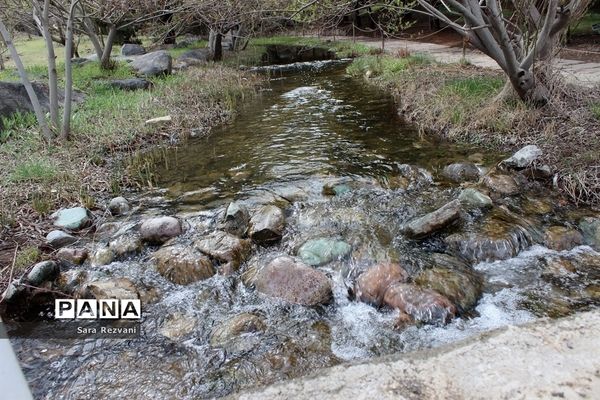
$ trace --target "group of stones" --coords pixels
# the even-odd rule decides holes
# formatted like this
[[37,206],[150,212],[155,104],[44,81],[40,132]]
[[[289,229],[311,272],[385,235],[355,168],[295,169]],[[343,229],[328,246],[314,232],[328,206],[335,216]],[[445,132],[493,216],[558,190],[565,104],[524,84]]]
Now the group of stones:
[[[128,278],[106,278],[90,281],[84,271],[69,267],[87,262],[92,266],[102,266],[142,251],[144,244],[149,244],[157,272],[174,284],[185,285],[219,274],[234,274],[257,247],[266,247],[280,242],[286,226],[285,212],[274,204],[261,205],[251,211],[240,202],[231,202],[225,210],[216,229],[211,229],[198,236],[196,228],[178,218],[170,216],[151,217],[137,222],[107,222],[96,228],[95,237],[100,239],[92,249],[76,245],[80,239],[71,233],[90,226],[94,221],[90,211],[80,207],[61,210],[53,215],[56,230],[47,235],[48,244],[57,250],[54,261],[48,261],[35,265],[31,272],[9,288],[13,296],[24,283],[30,286],[58,285],[57,289],[76,296],[156,299],[156,292],[138,287]],[[428,323],[444,323],[475,305],[481,293],[481,279],[469,265],[452,256],[434,253],[432,266],[411,277],[400,264],[387,262],[373,265],[356,279],[350,291],[356,299],[379,307],[386,306],[400,311],[399,325],[413,320]],[[329,303],[332,298],[332,285],[329,277],[319,267],[349,255],[353,247],[338,238],[321,237],[308,240],[300,246],[294,255],[279,255],[260,260],[260,265],[248,265],[242,274],[242,282],[267,296],[306,306],[315,306]],[[496,199],[517,194],[520,188],[510,173],[489,172],[482,178],[478,167],[468,163],[449,165],[443,172],[446,177],[457,182],[476,182],[470,187],[465,187],[458,197],[434,211],[408,221],[400,229],[407,238],[417,241],[428,237],[460,220],[465,213],[474,210],[484,213],[493,206]],[[500,253],[498,239],[455,233],[444,238],[449,249],[464,259],[474,262],[512,257],[515,250]],[[585,243],[600,249],[600,218],[586,217],[580,223],[581,233],[573,228],[553,227],[546,232],[546,245],[561,250]],[[531,169],[541,152],[534,146],[528,146],[500,164],[507,169]],[[108,204],[108,211],[115,217],[129,215],[133,211],[125,198],[117,197]],[[407,168],[405,178],[409,183],[425,176],[427,172],[418,168]],[[324,187],[322,192],[332,195],[344,193],[344,184]],[[184,234],[191,229],[193,234]]]
[[[121,49],[121,54],[117,59],[123,61],[128,62],[132,68],[140,77],[135,78],[116,80],[112,80],[107,83],[114,88],[128,91],[133,90],[147,89],[151,87],[152,83],[148,78],[159,76],[170,75],[174,68],[179,69],[184,69],[191,66],[205,64],[209,59],[209,49],[193,49],[183,52],[175,61],[168,51],[162,50],[147,52],[143,46],[136,44],[124,44]],[[81,63],[89,62],[90,58],[85,58],[78,61]]]

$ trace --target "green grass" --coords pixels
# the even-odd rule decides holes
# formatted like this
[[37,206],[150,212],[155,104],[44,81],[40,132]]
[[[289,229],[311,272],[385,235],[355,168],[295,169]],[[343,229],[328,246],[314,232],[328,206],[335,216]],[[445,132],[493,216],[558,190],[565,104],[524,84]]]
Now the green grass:
[[600,22],[600,13],[590,12],[585,15],[576,23],[570,26],[570,33],[574,36],[590,34],[595,34],[592,29],[592,25]]
[[600,103],[594,103],[589,106],[589,108],[592,114],[596,119],[600,120]]
[[385,55],[373,55],[360,57],[356,59],[348,66],[347,71],[350,75],[357,76],[362,76],[368,73],[373,77],[377,77],[381,76],[385,79],[392,79],[395,75],[412,67],[427,65],[433,63],[432,59],[426,55],[420,54],[416,54],[401,58]]
[[460,79],[449,80],[439,94],[452,96],[456,95],[464,99],[471,100],[476,100],[487,97],[492,93],[496,93],[504,84],[504,79],[497,77],[482,76],[480,77],[471,77]]
[[10,180],[13,182],[44,182],[53,181],[57,176],[57,171],[54,165],[46,160],[29,160],[18,164],[10,176]]

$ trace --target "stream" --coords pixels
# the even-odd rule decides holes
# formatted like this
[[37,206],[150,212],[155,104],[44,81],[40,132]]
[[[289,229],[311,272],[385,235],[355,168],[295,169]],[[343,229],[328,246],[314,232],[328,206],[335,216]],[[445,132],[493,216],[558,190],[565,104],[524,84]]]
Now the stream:
[[[135,237],[140,221],[151,216],[173,215],[184,221],[186,232],[166,243],[189,247],[220,229],[228,203],[234,201],[252,214],[263,205],[276,205],[286,217],[281,239],[257,245],[236,266],[212,258],[217,274],[188,284],[175,284],[157,271],[153,256],[160,246],[144,245],[103,265],[73,267],[73,271],[85,271],[85,280],[128,278],[141,293],[143,311],[142,338],[127,340],[92,339],[82,340],[11,339],[36,399],[159,398],[210,398],[313,373],[340,363],[439,346],[506,325],[524,323],[542,317],[559,317],[600,305],[600,254],[574,239],[573,245],[548,249],[547,231],[551,227],[577,229],[580,218],[596,215],[592,210],[572,207],[541,184],[514,173],[520,191],[512,195],[489,193],[494,207],[462,210],[460,220],[423,238],[412,239],[403,233],[403,225],[456,199],[466,186],[493,193],[478,182],[456,183],[443,174],[444,167],[455,162],[474,162],[484,174],[509,155],[454,144],[421,134],[402,121],[392,97],[366,82],[347,76],[342,67],[313,71],[276,76],[255,100],[246,105],[232,123],[213,130],[209,136],[191,140],[181,147],[157,150],[146,156],[156,160],[152,175],[158,189],[128,199],[137,207],[126,217],[105,217],[107,229],[99,229],[88,247],[102,246],[117,236]],[[456,315],[448,321],[427,321],[398,325],[399,310],[385,307],[378,308],[355,299],[354,285],[359,275],[379,263],[397,263],[406,271],[409,283],[441,293],[456,305]],[[300,256],[307,241],[323,247],[342,242],[340,252],[308,264],[330,280],[332,300],[313,306],[300,305],[258,292],[250,282],[253,275],[278,255]]]

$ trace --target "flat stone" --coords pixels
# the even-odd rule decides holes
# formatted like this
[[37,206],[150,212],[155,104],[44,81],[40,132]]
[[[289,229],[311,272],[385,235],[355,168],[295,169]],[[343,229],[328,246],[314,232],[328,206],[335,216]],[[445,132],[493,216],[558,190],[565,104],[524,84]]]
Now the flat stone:
[[90,296],[90,298],[103,299],[138,299],[139,295],[138,291],[133,282],[127,278],[107,278],[91,282],[87,284],[84,290],[86,296]]
[[189,246],[176,245],[162,247],[153,256],[157,263],[157,269],[159,273],[172,282],[177,284],[184,285],[209,278],[215,274],[215,270],[210,259]]
[[257,243],[265,245],[271,244],[280,240],[283,234],[283,231],[285,227],[285,217],[282,210],[278,207],[273,205],[267,205],[260,208],[252,217],[250,221],[250,227],[249,236]]
[[117,89],[125,91],[129,91],[142,90],[148,89],[152,87],[152,82],[146,79],[142,78],[129,78],[131,79],[114,80],[108,81],[108,85]]
[[481,208],[488,208],[493,206],[493,200],[488,196],[473,188],[466,188],[459,195],[458,199],[463,206],[468,209]]
[[238,267],[246,259],[250,252],[251,248],[251,244],[249,240],[245,239],[241,239],[228,233],[221,231],[215,231],[209,235],[195,241],[194,245],[196,249],[221,263],[230,263],[234,269]]
[[590,217],[585,217],[580,221],[579,226],[582,232],[585,244],[586,244],[594,248],[595,250],[600,251],[600,218]]
[[583,236],[577,230],[568,228],[563,226],[551,226],[545,231],[544,238],[544,244],[549,248],[560,251],[565,250],[569,250],[579,245],[583,244]]
[[461,204],[459,200],[453,200],[437,210],[415,219],[409,222],[402,227],[402,232],[408,237],[414,239],[420,239],[430,235],[437,231],[445,228],[460,218]]
[[256,275],[252,282],[258,292],[293,303],[309,306],[313,306],[328,303],[332,297],[332,289],[330,281],[325,274],[310,267],[297,260],[287,256],[282,256],[276,258],[260,270]]
[[48,244],[55,249],[61,248],[77,242],[78,238],[60,230],[53,230],[46,236],[46,240]]
[[53,261],[44,261],[35,265],[27,275],[26,279],[29,284],[33,286],[38,286],[47,281],[52,281],[57,278],[60,272],[60,269],[57,263]]
[[443,175],[451,181],[459,183],[469,181],[477,181],[480,176],[480,170],[475,164],[471,163],[455,163],[449,165],[445,167],[443,171]]
[[509,196],[519,194],[519,188],[515,180],[511,176],[507,175],[487,175],[483,180],[483,184],[492,191],[500,195],[505,195]]
[[140,45],[136,44],[133,44],[127,43],[122,46],[121,51],[121,55],[124,56],[135,56],[142,55],[146,54],[146,51],[144,47]]
[[532,165],[538,158],[542,156],[543,152],[538,146],[534,145],[528,145],[518,150],[514,155],[509,158],[502,161],[503,165],[510,168],[521,169],[526,168]]
[[88,257],[88,250],[84,248],[63,247],[57,252],[56,257],[58,259],[75,265],[79,265],[83,263]]
[[352,248],[349,244],[343,241],[332,238],[321,238],[317,239],[311,239],[304,243],[298,250],[298,256],[306,263],[313,266],[323,265],[346,256],[351,252]]
[[92,221],[89,211],[85,208],[81,207],[76,207],[74,208],[64,209],[57,212],[52,215],[52,218],[54,218],[54,225],[60,228],[72,230],[77,230],[82,229],[91,225]]

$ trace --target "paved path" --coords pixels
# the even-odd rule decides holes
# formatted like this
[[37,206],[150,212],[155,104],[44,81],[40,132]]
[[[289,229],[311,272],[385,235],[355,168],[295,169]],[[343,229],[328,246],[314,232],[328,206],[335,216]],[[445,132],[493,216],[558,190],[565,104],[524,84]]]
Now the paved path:
[[510,399],[600,399],[600,348],[598,334],[600,330],[600,311],[596,310],[557,320],[543,320],[521,326],[512,326],[472,338],[466,341],[421,352],[401,354],[357,364],[345,364],[332,368],[315,371],[312,376],[280,383],[264,388],[231,396],[241,400],[310,400],[314,399],[349,400],[363,400],[379,399],[383,400]]
[[[413,54],[418,53],[427,54],[433,57],[437,62],[452,63],[459,62],[463,57],[463,53],[462,48],[451,47],[438,44],[412,41],[400,39],[388,39],[385,43],[385,49],[389,52],[394,52],[400,50],[408,50],[408,52]],[[566,59],[557,59],[555,62],[559,69],[569,82],[585,86],[593,86],[600,83],[600,63]],[[467,49],[465,56],[470,63],[477,66],[485,68],[499,69],[498,65],[491,58],[477,50]],[[361,37],[356,39],[356,42],[373,47],[381,47],[381,39]],[[352,37],[336,37],[336,40],[352,40]]]

